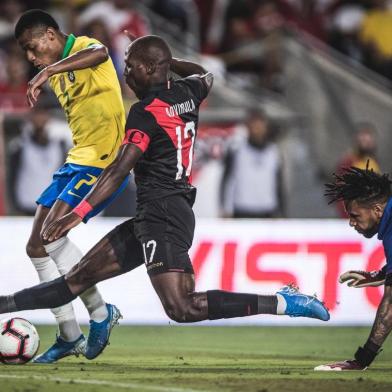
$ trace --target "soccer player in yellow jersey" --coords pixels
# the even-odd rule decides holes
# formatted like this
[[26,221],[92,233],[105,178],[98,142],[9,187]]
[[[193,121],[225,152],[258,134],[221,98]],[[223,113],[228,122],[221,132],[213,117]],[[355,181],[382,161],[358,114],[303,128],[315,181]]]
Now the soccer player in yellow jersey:
[[[53,242],[43,243],[39,235],[44,223],[48,224],[72,210],[90,190],[104,168],[114,160],[124,135],[125,116],[120,87],[113,64],[108,54],[107,48],[95,39],[84,36],[79,37],[64,34],[52,16],[41,10],[29,10],[21,16],[15,27],[15,37],[27,56],[28,61],[41,70],[29,83],[27,98],[31,108],[35,105],[44,83],[48,81],[64,110],[72,133],[73,147],[69,152],[65,164],[54,174],[52,182],[37,200],[37,208],[31,234],[26,247],[26,251],[38,273],[41,282],[49,281],[69,271],[82,257],[81,251],[65,236]],[[53,346],[34,360],[39,363],[51,363],[66,356],[82,353],[89,359],[95,358],[106,346],[111,329],[122,315],[114,305],[106,304],[95,286],[80,295],[90,315],[90,331],[87,343],[75,318],[72,303],[52,310],[59,326],[59,334]],[[87,216],[85,221],[102,210],[126,185],[126,180],[113,195]]]

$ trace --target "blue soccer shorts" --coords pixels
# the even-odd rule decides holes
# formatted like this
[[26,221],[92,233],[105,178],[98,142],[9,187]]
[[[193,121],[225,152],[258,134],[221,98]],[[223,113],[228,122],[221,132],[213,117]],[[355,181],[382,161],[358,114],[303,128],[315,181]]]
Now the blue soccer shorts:
[[[57,200],[62,200],[73,208],[76,207],[91,189],[97,180],[98,176],[102,173],[103,169],[90,166],[79,165],[71,163],[66,163],[54,173],[52,182],[43,192],[37,200],[36,203],[48,208],[51,208]],[[122,192],[127,185],[129,178],[127,177],[116,191],[107,199],[95,208],[84,218],[84,222],[99,213],[114,200],[117,195]]]

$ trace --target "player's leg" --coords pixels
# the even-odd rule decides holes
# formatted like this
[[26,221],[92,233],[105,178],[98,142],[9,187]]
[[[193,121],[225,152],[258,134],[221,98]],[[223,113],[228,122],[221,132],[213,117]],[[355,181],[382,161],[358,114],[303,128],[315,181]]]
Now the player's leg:
[[[70,210],[79,204],[80,200],[91,190],[102,170],[101,168],[72,164],[68,164],[67,169],[69,181],[58,196],[44,224],[44,226],[64,215],[64,207]],[[82,253],[76,245],[67,237],[63,237],[53,242],[45,245],[46,250],[54,260],[61,274],[66,274],[76,264],[82,259]],[[94,285],[79,296],[89,312],[92,327],[97,323],[105,321],[114,310],[113,305],[105,303],[97,288]],[[122,184],[117,191],[112,194],[107,200],[98,206],[84,219],[85,223],[92,217],[96,215],[104,209],[127,185],[128,178]]]
[[[89,286],[88,290],[83,291],[79,296],[89,312],[90,320],[90,328],[85,355],[90,359],[96,356],[96,352],[105,346],[111,329],[117,322],[121,315],[119,309],[114,305],[105,303],[96,286]],[[62,211],[62,205],[66,204],[70,206],[70,209],[75,207],[86,194],[91,190],[103,169],[93,167],[73,164],[69,164],[68,169],[71,179],[62,191],[48,216],[44,225],[49,224],[64,214],[57,214],[57,208]],[[82,252],[67,237],[63,237],[44,246],[47,251],[55,261],[60,272],[65,275],[72,267],[80,261],[82,257]],[[112,194],[107,200],[99,205],[84,218],[85,223],[92,217],[96,215],[104,209],[126,186],[128,179],[125,179],[117,191]]]
[[[92,184],[91,177],[82,171],[78,170],[80,166],[66,164],[54,174],[52,183],[41,195],[38,200],[39,207],[38,211],[45,211],[45,214],[40,214],[34,225],[33,232],[27,247],[29,254],[44,255],[46,257],[33,260],[36,268],[42,270],[41,274],[45,275],[45,279],[40,281],[47,281],[64,274],[71,269],[73,265],[81,259],[82,253],[66,236],[51,243],[43,243],[39,235],[44,225],[64,215],[77,205],[83,196],[69,190],[79,182],[83,192],[89,192],[83,186]],[[59,336],[53,346],[34,360],[35,362],[50,363],[75,352],[73,345],[77,348],[77,353],[84,350],[85,340],[74,314],[72,303],[54,310],[59,326]],[[103,321],[108,315],[108,309],[95,287],[83,294],[82,300],[86,303],[91,317],[97,321]],[[68,199],[58,200],[63,194],[68,195]],[[98,176],[102,169],[95,169]],[[78,178],[84,175],[88,178]],[[97,178],[92,176],[94,180]]]
[[204,292],[194,292],[194,274],[174,272],[159,273],[150,277],[154,288],[158,295],[168,316],[173,320],[182,323],[229,318],[242,317],[260,314],[287,315],[294,317],[306,317],[317,318],[325,321],[329,319],[328,310],[314,297],[305,295],[294,291],[289,295],[281,291],[273,295],[264,295],[237,293],[218,290],[212,290]]
[[[134,269],[143,263],[143,254],[141,246],[134,235],[133,220],[128,220],[115,228],[103,238],[84,256],[80,262],[76,265],[64,276],[47,283],[42,284],[23,290],[12,295],[0,297],[0,314],[24,310],[50,308],[65,304],[73,300],[79,295],[97,283],[115,276],[123,274]],[[97,356],[104,348],[108,341],[111,329],[120,315],[114,311],[107,320],[100,325],[105,328],[99,328],[98,345],[87,346],[86,356],[91,359]]]
[[[62,356],[74,354],[78,354],[84,348],[84,338],[81,330],[77,322],[76,322],[72,304],[66,304],[65,306],[57,307],[51,309],[56,319],[59,331],[59,336],[54,346],[44,353],[40,360],[47,362],[52,362]],[[34,219],[31,233],[26,247],[26,251],[39,276],[40,282],[46,282],[58,278],[60,274],[56,265],[52,258],[46,252],[40,237],[40,233],[43,223],[50,212],[50,209],[41,205],[38,205]]]
[[[142,248],[135,236],[133,218],[123,223],[117,227],[102,241],[97,246],[90,250],[78,265],[67,274],[66,278],[66,282],[70,290],[78,293],[96,283],[124,273],[132,270],[144,263]],[[92,359],[99,355],[107,345],[112,328],[117,323],[121,315],[117,308],[112,306],[106,319],[100,323],[90,322],[90,330],[85,355],[87,359]]]
[[262,295],[226,292],[221,290],[212,290],[202,293],[195,292],[193,270],[188,251],[192,243],[194,226],[194,217],[191,207],[191,199],[180,195],[150,202],[140,209],[143,220],[137,223],[138,234],[144,250],[144,256],[148,272],[153,285],[169,317],[179,322],[191,322],[209,319],[215,319],[239,317],[261,314],[283,314],[293,316],[313,317],[325,320],[329,319],[328,312],[321,302],[315,298],[301,294],[293,288],[288,287],[273,295]]
[[[81,260],[83,255],[81,251],[74,242],[70,240],[67,236],[64,236],[50,243],[46,242],[44,245],[46,251],[54,261],[61,276],[64,275],[68,272]],[[80,297],[89,312],[90,319],[96,322],[101,322],[108,317],[108,313],[107,306],[97,288],[94,285],[80,295]],[[45,226],[56,220],[72,210],[72,206],[66,202],[59,199],[58,198],[50,211],[44,223]]]

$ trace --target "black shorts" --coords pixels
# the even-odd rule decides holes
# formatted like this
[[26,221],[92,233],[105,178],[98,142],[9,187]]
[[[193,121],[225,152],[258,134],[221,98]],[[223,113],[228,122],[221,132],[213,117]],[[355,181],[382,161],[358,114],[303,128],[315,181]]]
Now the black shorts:
[[136,217],[125,222],[114,229],[109,237],[112,246],[124,271],[128,271],[135,268],[145,262],[149,276],[167,272],[177,272],[194,273],[188,252],[192,244],[195,225],[195,220],[192,208],[193,200],[182,194],[177,194],[160,199],[144,202],[138,206]]

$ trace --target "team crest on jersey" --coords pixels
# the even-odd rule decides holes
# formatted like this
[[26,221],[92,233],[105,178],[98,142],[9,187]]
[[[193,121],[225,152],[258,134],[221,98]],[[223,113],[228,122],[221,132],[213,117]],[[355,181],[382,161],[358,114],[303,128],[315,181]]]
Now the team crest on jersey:
[[63,92],[61,93],[64,93],[66,88],[64,75],[61,75],[59,79],[60,87],[61,91]]
[[70,82],[74,82],[75,80],[75,73],[74,75],[73,71],[70,71],[67,73],[68,77],[68,78]]

